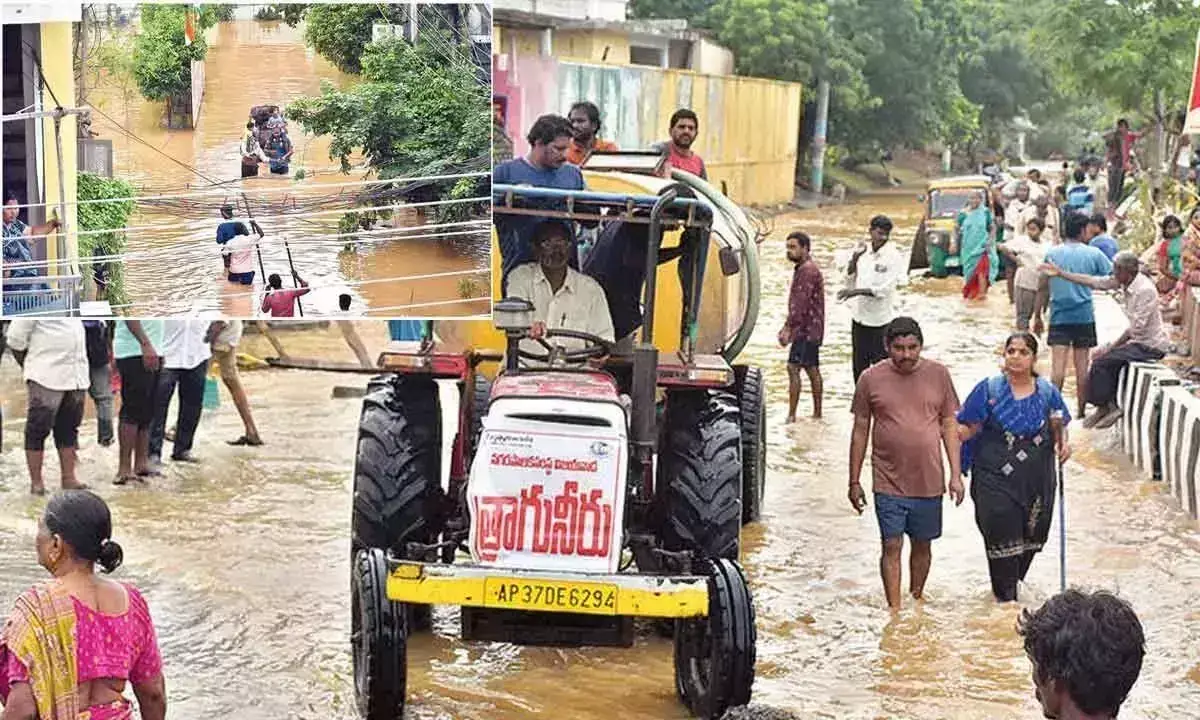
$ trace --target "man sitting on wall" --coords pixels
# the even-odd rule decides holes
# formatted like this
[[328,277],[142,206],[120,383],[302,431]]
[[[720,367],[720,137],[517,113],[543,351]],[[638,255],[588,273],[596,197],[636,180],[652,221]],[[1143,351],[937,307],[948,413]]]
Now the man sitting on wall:
[[[613,324],[604,292],[595,280],[569,267],[568,258],[571,244],[569,227],[562,221],[544,220],[534,227],[532,247],[538,261],[525,263],[513,269],[508,278],[506,296],[524,298],[534,305],[534,321],[529,339],[521,341],[521,349],[543,355],[547,351],[536,339],[543,338],[547,330],[568,329],[592,334],[610,342],[614,341]],[[576,338],[551,338],[546,342],[570,350],[582,349],[587,343]]]
[[1117,254],[1114,260],[1112,276],[1101,277],[1069,272],[1049,263],[1041,267],[1043,272],[1095,290],[1120,290],[1122,306],[1130,325],[1115,342],[1096,351],[1093,356],[1086,385],[1087,401],[1097,407],[1097,411],[1083,420],[1084,427],[1106,428],[1114,424],[1121,418],[1121,410],[1115,405],[1119,376],[1122,369],[1132,362],[1152,362],[1162,359],[1170,347],[1170,339],[1164,327],[1158,300],[1157,288],[1149,276],[1141,273],[1139,260],[1133,253],[1125,251]]

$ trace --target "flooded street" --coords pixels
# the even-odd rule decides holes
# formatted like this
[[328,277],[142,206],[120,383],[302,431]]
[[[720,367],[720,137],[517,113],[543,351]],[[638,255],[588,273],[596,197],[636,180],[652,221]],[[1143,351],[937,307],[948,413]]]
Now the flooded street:
[[[240,180],[240,143],[251,106],[275,104],[282,108],[299,97],[320,95],[322,82],[346,89],[359,79],[343,73],[304,44],[304,27],[249,19],[254,8],[241,6],[234,21],[218,24],[211,32],[205,72],[206,90],[195,130],[167,130],[164,119],[166,102],[144,100],[133,85],[126,96],[110,77],[89,90],[88,101],[97,107],[92,130],[113,141],[114,175],[133,182],[139,196],[192,193],[181,200],[140,202],[128,225],[145,229],[128,233],[125,285],[131,305],[124,312],[142,316],[205,312],[241,317],[257,316],[264,280],[257,276],[254,289],[226,282],[214,237],[221,204],[235,204],[237,220],[247,219],[244,194],[266,235],[261,250],[265,274],[279,273],[290,288],[288,248],[297,271],[315,290],[301,300],[308,315],[336,313],[339,294],[350,293],[356,314],[462,316],[489,312],[487,301],[461,302],[462,298],[484,295],[489,285],[489,237],[476,226],[417,230],[405,238],[385,235],[344,250],[347,238],[332,238],[349,200],[369,186],[337,187],[364,179],[360,157],[351,158],[357,167],[344,175],[329,154],[332,137],[307,135],[294,121],[287,128],[295,149],[288,175],[271,175],[263,164],[258,177]],[[404,211],[395,219],[400,227],[436,223],[432,212]],[[437,232],[455,233],[445,237],[433,237]],[[395,308],[419,304],[412,311]],[[304,180],[293,179],[302,168]]]
[[[746,528],[744,560],[756,598],[759,644],[754,703],[788,709],[805,718],[1002,720],[1040,717],[1026,659],[1014,628],[1017,609],[995,605],[970,501],[946,508],[945,535],[936,543],[926,605],[889,617],[878,575],[878,533],[872,507],[858,517],[846,501],[851,382],[848,308],[833,299],[841,283],[830,266],[834,250],[863,235],[870,216],[883,210],[897,223],[894,238],[908,245],[921,208],[908,193],[883,201],[782,215],[763,251],[765,308],[743,360],[763,366],[768,377],[769,476],[763,523]],[[357,399],[331,400],[334,386],[365,384],[365,376],[263,369],[242,374],[267,445],[258,449],[225,447],[242,429],[228,396],[201,421],[196,451],[203,465],[174,468],[147,488],[114,488],[115,452],[97,447],[91,413],[82,428],[81,478],[96,485],[115,512],[115,536],[125,549],[126,564],[117,575],[144,588],[158,627],[173,718],[228,717],[251,720],[354,718],[349,638],[349,526]],[[1117,453],[1117,435],[1074,429],[1075,454],[1066,471],[1069,580],[1076,585],[1115,589],[1132,602],[1147,630],[1148,650],[1144,671],[1120,717],[1140,720],[1194,717],[1200,702],[1200,533],[1160,487],[1141,481]],[[549,718],[684,718],[673,688],[671,642],[643,635],[632,649],[554,649],[459,643],[457,611],[435,610],[435,633],[409,641],[409,717],[466,719]],[[826,276],[827,312],[825,349],[826,419],[786,426],[785,352],[775,345],[791,272],[782,241],[793,228],[808,231]],[[954,280],[915,280],[902,294],[901,310],[922,322],[928,356],[949,364],[961,397],[996,368],[1011,311],[1001,287],[984,303],[966,306]],[[0,602],[7,608],[15,594],[42,575],[32,556],[35,519],[44,501],[29,499],[19,431],[25,406],[14,363],[0,365],[6,448],[0,459]],[[296,356],[352,360],[336,328],[284,334],[284,345]],[[1023,604],[1037,604],[1058,590],[1058,521],[1046,550],[1034,563]],[[1100,305],[1102,340],[1117,335],[1121,314],[1107,298]],[[373,355],[387,339],[383,322],[359,326]],[[249,335],[242,350],[260,358],[272,354],[264,339]],[[811,411],[806,386],[800,415]]]

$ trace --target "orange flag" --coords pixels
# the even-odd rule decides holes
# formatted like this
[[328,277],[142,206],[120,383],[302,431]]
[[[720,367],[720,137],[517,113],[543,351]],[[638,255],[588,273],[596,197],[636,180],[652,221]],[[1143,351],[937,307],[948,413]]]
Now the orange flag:
[[194,42],[195,36],[195,32],[194,17],[192,8],[189,7],[185,9],[185,45],[189,46]]

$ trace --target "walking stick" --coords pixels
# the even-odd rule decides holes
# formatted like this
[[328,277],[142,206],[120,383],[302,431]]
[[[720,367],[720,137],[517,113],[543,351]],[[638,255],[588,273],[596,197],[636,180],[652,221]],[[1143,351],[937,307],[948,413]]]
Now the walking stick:
[[[1057,458],[1057,475],[1060,537],[1060,592],[1066,592],[1066,539],[1065,516],[1065,463]],[[1061,411],[1054,411],[1051,415],[1051,421],[1054,431],[1056,455],[1059,446],[1065,442],[1064,433],[1063,417]]]
[[1065,512],[1064,463],[1058,462],[1058,480],[1060,535],[1060,591],[1065,593],[1066,587],[1066,543]]

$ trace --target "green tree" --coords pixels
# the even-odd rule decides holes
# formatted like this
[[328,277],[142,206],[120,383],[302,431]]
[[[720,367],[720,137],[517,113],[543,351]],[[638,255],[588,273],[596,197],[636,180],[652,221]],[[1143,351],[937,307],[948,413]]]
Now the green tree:
[[133,53],[134,75],[140,91],[146,99],[161,100],[188,90],[191,84],[190,62],[204,59],[207,50],[202,31],[217,21],[217,13],[212,8],[200,14],[195,40],[189,47],[185,42],[185,14],[188,6],[178,5],[146,4],[141,6],[142,32],[135,39]]
[[[303,13],[306,40],[317,52],[330,61],[343,72],[356,74],[362,71],[361,59],[365,49],[372,42],[372,26],[376,23],[402,23],[406,16],[406,6],[377,3],[373,4],[321,4],[309,5]],[[298,20],[300,15],[292,15]]]
[[639,19],[677,19],[684,18],[697,25],[701,25],[701,19],[708,10],[716,4],[716,0],[632,0],[629,4],[629,17]]
[[[1151,120],[1159,133],[1163,132],[1167,115],[1185,100],[1190,81],[1196,26],[1200,13],[1194,0],[1111,0],[1101,3],[1094,0],[1065,0],[1046,4],[1041,22],[1036,24],[1033,37],[1049,54],[1066,90],[1080,96],[1093,96],[1109,102],[1122,111],[1138,114]],[[1162,160],[1156,143],[1150,143],[1153,150],[1152,172],[1157,173]],[[1111,129],[1112,117],[1105,124]]]
[[[104,178],[93,174],[80,172],[77,177],[78,201],[111,200],[113,202],[88,202],[78,205],[78,221],[81,231],[109,231],[95,234],[82,235],[78,238],[80,257],[87,258],[99,255],[119,255],[125,252],[126,238],[124,231],[134,207],[135,188],[124,180]],[[109,262],[107,266],[108,301],[115,305],[125,304],[127,300],[124,284],[124,265],[120,262]]]
[[[287,116],[311,133],[332,135],[330,153],[348,173],[350,155],[361,150],[372,170],[382,179],[421,175],[451,174],[464,168],[485,169],[489,166],[491,122],[489,87],[478,82],[464,51],[429,29],[416,46],[398,39],[368,44],[363,51],[361,82],[343,91],[324,82],[321,96],[298,99],[287,107]],[[477,181],[448,183],[440,189],[454,197],[468,197],[478,192]]]

